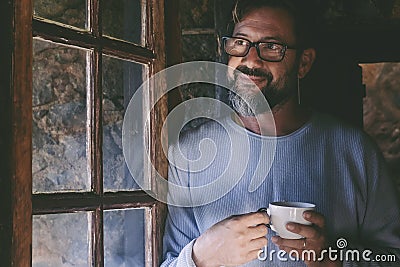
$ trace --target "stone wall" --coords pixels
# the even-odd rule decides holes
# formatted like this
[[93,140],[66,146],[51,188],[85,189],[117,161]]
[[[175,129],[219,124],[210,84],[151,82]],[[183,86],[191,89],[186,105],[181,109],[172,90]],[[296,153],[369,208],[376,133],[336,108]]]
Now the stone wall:
[[374,64],[362,64],[363,74],[363,82],[366,86],[366,97],[364,100],[364,128],[377,143],[384,155],[400,189],[400,63],[378,63]]

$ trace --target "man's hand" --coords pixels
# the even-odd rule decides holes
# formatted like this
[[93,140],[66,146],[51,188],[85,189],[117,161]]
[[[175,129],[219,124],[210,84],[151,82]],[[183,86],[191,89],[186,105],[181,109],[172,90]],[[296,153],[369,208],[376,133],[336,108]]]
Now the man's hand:
[[257,258],[260,250],[267,245],[267,240],[266,236],[268,229],[265,224],[269,224],[269,216],[264,212],[256,212],[247,214],[232,216],[214,225],[197,238],[193,246],[192,256],[196,266],[201,267],[234,266],[241,265]]
[[[303,217],[308,221],[312,223],[312,225],[306,225],[295,223],[287,223],[286,228],[290,231],[299,234],[305,238],[301,239],[284,239],[277,236],[271,238],[272,242],[278,246],[280,250],[284,250],[288,253],[295,251],[297,251],[297,255],[301,257],[304,250],[311,251],[311,250],[315,252],[316,258],[304,259],[305,263],[310,267],[325,266],[342,266],[337,262],[332,262],[326,258],[322,261],[317,261],[320,257],[322,251],[327,248],[328,244],[325,234],[325,219],[323,215],[314,211],[307,211],[303,213]],[[311,254],[305,253],[305,257]]]

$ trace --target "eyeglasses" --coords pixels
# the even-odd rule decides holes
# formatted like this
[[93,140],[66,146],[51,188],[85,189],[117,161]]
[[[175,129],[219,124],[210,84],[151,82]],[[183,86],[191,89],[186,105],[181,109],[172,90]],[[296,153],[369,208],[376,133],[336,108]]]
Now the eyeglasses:
[[273,42],[252,42],[248,40],[243,38],[231,37],[222,37],[225,52],[230,56],[241,57],[245,57],[248,53],[251,47],[255,47],[258,55],[261,59],[266,61],[273,62],[277,62],[282,61],[285,55],[287,49],[297,49],[294,47],[290,47],[284,44]]

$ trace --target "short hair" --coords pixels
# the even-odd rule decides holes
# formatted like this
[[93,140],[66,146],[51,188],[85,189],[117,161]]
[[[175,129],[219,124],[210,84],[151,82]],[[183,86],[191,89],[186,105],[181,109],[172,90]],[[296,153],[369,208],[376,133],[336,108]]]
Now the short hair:
[[237,0],[232,11],[232,19],[230,29],[232,33],[234,25],[241,21],[245,16],[252,11],[265,7],[278,8],[287,11],[294,21],[294,30],[297,46],[304,49],[316,46],[316,41],[317,29],[316,25],[317,21],[317,12],[312,13],[308,10],[315,10],[315,6],[309,1],[289,0]]

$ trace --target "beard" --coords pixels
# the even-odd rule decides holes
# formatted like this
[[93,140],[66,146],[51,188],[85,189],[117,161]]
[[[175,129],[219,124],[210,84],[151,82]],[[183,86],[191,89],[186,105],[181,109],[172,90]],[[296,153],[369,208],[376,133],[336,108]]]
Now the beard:
[[[246,116],[254,116],[271,111],[272,109],[283,105],[292,97],[297,94],[297,77],[295,68],[284,75],[275,81],[271,72],[268,72],[262,69],[251,69],[243,65],[239,65],[234,74],[232,91],[230,91],[229,98],[233,108],[239,115]],[[265,86],[259,88],[246,77],[242,74],[264,78],[267,82]]]

